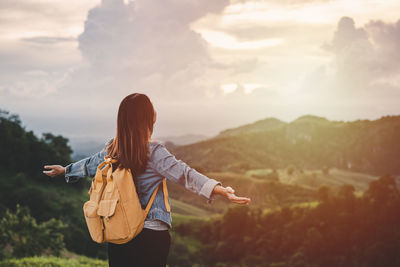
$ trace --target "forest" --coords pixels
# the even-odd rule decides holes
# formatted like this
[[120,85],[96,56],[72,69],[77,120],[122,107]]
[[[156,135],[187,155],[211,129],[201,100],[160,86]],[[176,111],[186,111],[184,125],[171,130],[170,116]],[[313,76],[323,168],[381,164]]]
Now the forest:
[[[172,244],[168,261],[169,266],[237,266],[299,267],[304,266],[352,266],[356,267],[383,266],[400,266],[400,197],[397,167],[393,165],[400,150],[393,138],[399,134],[397,120],[389,130],[394,118],[385,118],[374,126],[362,126],[376,133],[384,125],[385,132],[380,132],[387,143],[376,137],[374,145],[366,145],[364,149],[371,149],[366,157],[378,165],[378,158],[387,165],[374,168],[353,161],[358,171],[364,170],[366,175],[342,169],[329,157],[320,157],[312,163],[277,161],[280,156],[274,149],[267,150],[276,164],[268,164],[267,160],[258,166],[246,166],[243,157],[227,158],[236,163],[231,169],[217,169],[202,162],[195,168],[232,185],[237,185],[238,193],[254,195],[254,204],[247,206],[231,206],[219,198],[211,206],[197,196],[183,190],[176,185],[169,183],[173,213]],[[83,202],[88,199],[89,177],[74,184],[66,184],[63,178],[50,178],[41,173],[44,164],[60,164],[64,166],[72,161],[69,140],[63,136],[46,133],[39,137],[24,127],[18,115],[0,110],[0,266],[44,266],[50,263],[54,266],[106,266],[106,246],[94,243],[88,234],[82,211]],[[211,140],[190,146],[194,155],[205,153],[205,147],[210,141],[208,153],[222,153],[218,141],[231,143],[227,152],[240,151],[242,145],[233,141],[253,134],[262,135],[259,131],[249,133],[250,126]],[[193,159],[185,155],[187,147],[175,147],[178,157],[189,162]],[[353,149],[360,149],[362,142],[353,136],[352,142],[361,144]],[[316,155],[317,142],[308,156]],[[273,141],[264,136],[267,147]],[[266,152],[259,150],[257,156],[262,156]],[[262,167],[272,170],[263,173]],[[344,144],[347,155],[352,155]],[[326,139],[312,138],[322,142]],[[293,147],[287,145],[289,153]],[[311,167],[319,167],[318,172]],[[317,182],[309,182],[313,177]],[[297,181],[289,183],[291,178]],[[342,177],[353,177],[346,180]],[[267,133],[267,137],[274,137]]]

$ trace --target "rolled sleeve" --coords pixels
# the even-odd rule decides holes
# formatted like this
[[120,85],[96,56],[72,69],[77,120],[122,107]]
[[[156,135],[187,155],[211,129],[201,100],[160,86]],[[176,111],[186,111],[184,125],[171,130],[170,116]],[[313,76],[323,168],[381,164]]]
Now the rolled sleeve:
[[88,157],[77,162],[67,165],[65,171],[65,181],[68,183],[74,183],[78,181],[80,179],[85,177],[92,176],[91,175],[96,167],[95,164],[98,160],[95,159],[99,158],[99,154],[103,152],[102,151],[97,153],[90,157]]
[[75,175],[71,174],[71,167],[76,163],[72,163],[68,165],[65,168],[65,181],[68,183],[73,183],[77,182],[80,178],[77,176],[73,176]]
[[221,185],[221,183],[213,179],[209,178],[209,180],[205,183],[201,189],[200,188],[199,195],[200,195],[206,198],[210,201],[214,200],[214,197],[212,193],[215,186],[217,185]]

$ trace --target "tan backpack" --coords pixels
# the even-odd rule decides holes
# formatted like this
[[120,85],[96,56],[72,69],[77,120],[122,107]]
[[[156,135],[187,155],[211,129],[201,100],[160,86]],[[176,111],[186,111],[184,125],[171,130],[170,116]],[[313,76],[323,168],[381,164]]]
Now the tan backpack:
[[[126,243],[132,239],[141,232],[146,218],[158,190],[158,186],[154,191],[149,201],[145,210],[142,209],[136,190],[132,175],[130,169],[116,169],[113,173],[112,168],[112,164],[118,161],[108,156],[104,156],[104,161],[98,166],[95,177],[93,178],[90,190],[89,189],[90,200],[84,203],[83,209],[87,225],[91,236],[94,241],[98,243],[108,242],[118,244]],[[170,208],[168,201],[168,195],[165,177],[162,184],[165,204],[168,212]]]

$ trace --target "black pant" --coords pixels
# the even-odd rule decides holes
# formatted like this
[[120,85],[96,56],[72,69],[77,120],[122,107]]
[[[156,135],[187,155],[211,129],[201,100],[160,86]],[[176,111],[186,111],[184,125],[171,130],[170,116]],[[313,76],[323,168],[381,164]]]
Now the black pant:
[[166,267],[167,258],[169,251],[171,240],[169,230],[159,231],[144,228],[136,237],[127,243],[123,244],[118,244],[108,243],[108,258],[110,267]]

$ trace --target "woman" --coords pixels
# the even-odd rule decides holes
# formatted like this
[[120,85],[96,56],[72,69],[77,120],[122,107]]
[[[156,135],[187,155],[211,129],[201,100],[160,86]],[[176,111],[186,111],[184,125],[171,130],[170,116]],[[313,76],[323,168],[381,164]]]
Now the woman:
[[[64,175],[67,183],[72,183],[83,177],[94,176],[98,165],[104,160],[104,156],[109,155],[118,161],[113,168],[130,168],[134,178],[134,182],[143,209],[149,200],[152,193],[160,184],[164,177],[176,183],[183,185],[187,189],[205,197],[210,203],[216,195],[222,195],[232,202],[240,204],[248,204],[251,199],[236,196],[233,189],[229,187],[223,187],[220,182],[203,175],[180,160],[176,159],[160,142],[151,140],[151,136],[153,132],[153,126],[156,120],[156,113],[149,98],[145,94],[134,93],[124,98],[119,106],[116,137],[107,142],[105,148],[92,156],[66,166],[54,165],[43,166],[48,170],[42,172],[52,177]],[[133,239],[127,243],[123,244],[108,243],[109,266],[155,266],[166,266],[170,243],[171,214],[167,210],[164,200],[163,190],[158,190],[152,206],[145,221],[143,230]]]

